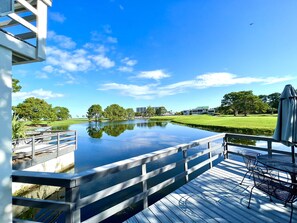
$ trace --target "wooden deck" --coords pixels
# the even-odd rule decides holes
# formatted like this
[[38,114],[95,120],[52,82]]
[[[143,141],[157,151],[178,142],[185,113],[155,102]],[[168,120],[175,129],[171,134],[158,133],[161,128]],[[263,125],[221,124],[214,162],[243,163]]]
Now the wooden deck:
[[[252,180],[246,178],[242,185],[239,184],[246,170],[245,165],[241,162],[227,159],[182,187],[165,197],[141,212],[128,219],[125,223],[135,223],[182,222],[244,222],[248,223],[253,222],[281,222],[279,223],[289,222],[290,216],[290,204],[286,207],[277,201],[271,202],[268,196],[262,193],[258,190],[254,188],[251,203],[251,209],[247,208],[250,191],[253,184]],[[295,206],[294,210],[292,222],[297,222],[297,209]]]

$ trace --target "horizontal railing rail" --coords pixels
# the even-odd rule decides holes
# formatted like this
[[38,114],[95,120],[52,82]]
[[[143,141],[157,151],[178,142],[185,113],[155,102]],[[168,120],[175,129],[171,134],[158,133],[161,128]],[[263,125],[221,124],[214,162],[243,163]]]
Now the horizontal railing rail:
[[[278,154],[288,155],[292,155],[291,152],[279,150],[273,148],[273,143],[281,143],[271,137],[259,136],[250,135],[236,134],[227,133],[225,137],[226,150],[225,152],[228,158],[228,154],[231,154],[242,155],[242,151],[243,149],[259,151],[260,152],[266,152],[269,154],[275,153]],[[255,141],[262,141],[266,142],[266,147],[261,147],[253,145],[251,145],[253,140],[256,145]],[[239,148],[236,150],[230,150],[230,148]]]
[[[214,162],[223,155],[225,134],[219,134],[217,135],[164,149],[135,157],[77,173],[70,174],[62,173],[45,173],[26,171],[13,171],[12,178],[13,182],[25,183],[54,186],[65,188],[65,199],[62,201],[57,201],[33,199],[28,204],[25,199],[21,197],[13,197],[13,205],[40,207],[47,208],[63,208],[66,213],[66,222],[99,222],[104,220],[132,205],[142,201],[144,209],[148,206],[148,202],[149,196],[167,188],[177,182],[182,181],[185,183],[189,181],[189,176],[204,167],[211,168]],[[85,207],[108,198],[108,197],[135,186],[140,186],[141,188],[136,194],[132,194],[115,204],[100,212],[86,219],[81,219],[81,210]],[[90,194],[82,196],[81,188],[88,183],[96,182],[114,174],[120,174],[138,167],[137,175],[129,176],[120,182],[116,182],[105,187]],[[158,177],[162,177],[162,182],[152,183],[152,179]],[[170,173],[174,170],[179,170],[163,179],[164,175]],[[157,167],[153,168],[151,167],[157,163]],[[172,156],[179,157],[172,160]],[[193,148],[199,148],[198,151]],[[163,162],[165,158],[166,162]]]
[[[56,158],[70,152],[74,151],[77,147],[77,132],[71,130],[69,131],[46,131],[42,132],[37,135],[34,135],[30,137],[19,139],[13,141],[13,153],[12,158],[13,160],[27,158],[26,160],[31,159],[35,165],[41,162],[44,162],[51,159]],[[38,155],[43,155],[41,159]]]

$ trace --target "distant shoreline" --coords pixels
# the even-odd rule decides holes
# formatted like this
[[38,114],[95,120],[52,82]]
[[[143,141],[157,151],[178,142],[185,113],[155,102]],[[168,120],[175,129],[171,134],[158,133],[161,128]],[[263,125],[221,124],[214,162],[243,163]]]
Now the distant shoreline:
[[276,119],[277,119],[276,115],[251,115],[246,117],[240,116],[220,116],[198,115],[191,115],[187,116],[173,116],[153,117],[149,120],[159,121],[164,120],[170,121],[174,123],[185,125],[190,127],[199,128],[206,130],[217,132],[221,132],[236,133],[254,135],[259,135],[272,136],[276,125]]

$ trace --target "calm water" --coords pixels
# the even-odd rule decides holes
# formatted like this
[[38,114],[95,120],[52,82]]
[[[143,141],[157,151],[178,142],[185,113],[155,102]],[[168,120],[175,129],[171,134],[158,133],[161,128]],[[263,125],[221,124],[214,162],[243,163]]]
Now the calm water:
[[78,148],[75,154],[75,171],[78,172],[125,159],[173,146],[183,143],[187,143],[191,141],[217,134],[212,132],[188,127],[174,124],[167,122],[157,122],[145,120],[135,120],[131,121],[106,123],[94,123],[96,122],[71,125],[68,129],[77,130],[78,136]]
[[[144,120],[132,120],[134,121],[117,122],[95,123],[95,122],[71,125],[67,129],[72,130],[76,130],[78,134],[78,147],[75,153],[75,172],[79,172],[107,164],[166,148],[217,134],[213,132],[188,127],[174,124],[167,122],[159,122]],[[81,212],[82,221],[84,220],[120,202],[132,196],[142,192],[142,184],[137,184],[133,186],[83,208]],[[142,170],[139,166],[132,169],[104,177],[83,185],[80,189],[80,194],[81,198],[94,193],[115,184],[140,175]],[[64,214],[48,212],[44,210],[34,212],[34,219],[43,222],[64,222]],[[104,221],[110,223],[121,222],[141,210],[142,205],[139,203],[114,216]],[[181,165],[162,175],[148,180],[148,186],[151,187],[183,171],[183,166]],[[165,165],[182,159],[182,154],[179,153],[153,162],[147,165],[148,171],[158,168],[160,164]],[[149,203],[151,204],[182,185],[185,181],[182,179],[163,190],[149,197]],[[64,199],[64,191],[62,190],[52,195],[51,199]],[[207,154],[189,164],[189,168],[194,165],[208,158]],[[188,156],[206,148],[202,146],[193,148],[189,151]],[[208,166],[200,170],[200,173],[207,170]],[[193,173],[191,177],[195,177]],[[51,220],[43,220],[46,218]]]

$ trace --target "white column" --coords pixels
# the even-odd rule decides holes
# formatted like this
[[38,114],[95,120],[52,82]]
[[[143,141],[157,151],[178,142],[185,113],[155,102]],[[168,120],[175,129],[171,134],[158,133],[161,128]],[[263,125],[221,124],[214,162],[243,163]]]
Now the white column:
[[6,48],[5,48],[0,45],[0,127],[1,125],[0,132],[0,222],[12,222],[12,207],[11,176],[12,168],[11,164],[12,156],[12,151],[11,147],[12,143],[11,122],[12,117],[11,106],[12,79],[11,77],[12,63],[12,52]]

